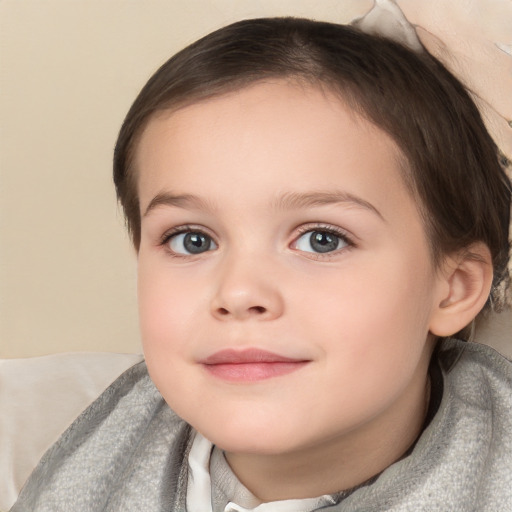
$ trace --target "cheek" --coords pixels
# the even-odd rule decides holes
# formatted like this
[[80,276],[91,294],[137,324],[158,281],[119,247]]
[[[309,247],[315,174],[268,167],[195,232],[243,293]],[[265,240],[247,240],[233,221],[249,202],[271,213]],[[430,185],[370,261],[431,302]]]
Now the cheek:
[[417,360],[428,335],[428,327],[432,304],[433,277],[429,261],[416,254],[395,254],[386,257],[385,253],[376,261],[347,269],[326,279],[322,288],[311,286],[309,290],[315,290],[309,296],[297,298],[298,318],[302,319],[308,332],[308,338],[319,340],[325,352],[338,355],[337,360],[350,372],[357,372],[367,367],[370,373],[373,368],[391,372],[412,360]]
[[180,410],[179,404],[172,402],[181,395],[171,391],[180,388],[187,379],[187,350],[189,335],[187,327],[190,323],[191,307],[191,290],[190,286],[183,288],[173,279],[172,274],[154,264],[139,259],[138,276],[138,296],[140,329],[144,354],[150,376],[166,401],[176,410]]
[[166,352],[179,351],[184,342],[182,334],[189,321],[189,317],[195,313],[191,310],[194,303],[193,297],[198,297],[193,288],[193,284],[189,282],[186,286],[182,286],[179,279],[175,278],[172,273],[163,269],[159,265],[139,259],[138,274],[138,294],[139,316],[142,340],[145,353],[150,356],[156,352],[163,354]]
[[[409,385],[423,359],[428,328],[427,315],[419,303],[426,305],[423,298],[414,304],[413,282],[398,288],[395,280],[388,274],[370,282],[360,279],[351,286],[346,286],[347,294],[331,292],[337,300],[324,301],[324,308],[316,307],[314,299],[309,303],[311,307],[309,311],[303,310],[303,317],[309,319],[305,328],[306,336],[318,342],[322,352],[321,363],[323,367],[317,376],[322,382],[317,386],[311,386],[311,394],[318,393],[318,389],[325,390],[325,400],[332,404],[331,413],[335,410],[343,411],[338,419],[340,425],[364,421],[388,407]],[[322,421],[327,422],[321,404],[317,403],[318,410],[310,415],[323,418],[317,428],[322,428]],[[394,282],[395,288],[389,288],[389,282]],[[309,396],[310,401],[314,403],[314,396]]]

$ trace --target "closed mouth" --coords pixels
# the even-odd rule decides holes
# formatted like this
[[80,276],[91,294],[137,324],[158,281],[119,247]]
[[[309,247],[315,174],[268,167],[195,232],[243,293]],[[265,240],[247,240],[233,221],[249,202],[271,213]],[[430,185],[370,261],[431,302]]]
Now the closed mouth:
[[309,360],[293,358],[258,349],[249,349],[241,350],[227,349],[215,353],[200,362],[208,372],[218,378],[229,381],[238,382],[253,382],[279,376],[285,375],[301,368],[311,361]]

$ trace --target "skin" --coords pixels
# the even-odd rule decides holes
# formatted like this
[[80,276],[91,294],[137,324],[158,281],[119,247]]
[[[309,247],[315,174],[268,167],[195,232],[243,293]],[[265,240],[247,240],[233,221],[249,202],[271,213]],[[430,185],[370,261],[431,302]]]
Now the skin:
[[[257,84],[237,92],[153,117],[141,137],[136,157],[142,218],[138,270],[140,321],[145,355],[151,377],[172,409],[223,450],[236,476],[262,501],[316,496],[345,489],[361,483],[399,459],[419,435],[428,404],[429,391],[427,369],[435,338],[428,333],[441,303],[448,301],[449,281],[432,266],[425,232],[416,204],[400,178],[400,151],[386,134],[350,110],[338,97],[317,88],[280,81]],[[229,382],[207,371],[201,361],[220,350],[257,348],[307,362],[294,372],[251,382]],[[348,237],[335,251],[320,254],[314,251],[305,230],[338,229]],[[195,255],[187,254],[179,236],[168,237],[170,230],[182,227],[211,236],[211,250]],[[310,193],[322,193],[321,201],[296,200]],[[191,194],[199,198],[192,201],[182,198]]]

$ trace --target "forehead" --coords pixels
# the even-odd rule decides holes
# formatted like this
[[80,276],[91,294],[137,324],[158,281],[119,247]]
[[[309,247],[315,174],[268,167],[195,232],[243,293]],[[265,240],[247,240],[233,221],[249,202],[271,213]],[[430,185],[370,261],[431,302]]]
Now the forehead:
[[237,195],[242,205],[244,198],[257,197],[267,204],[281,193],[301,193],[316,190],[340,189],[349,194],[362,195],[377,207],[384,197],[410,197],[404,186],[401,170],[402,155],[393,140],[384,132],[352,110],[337,94],[323,88],[284,81],[255,83],[247,88],[169,112],[162,112],[151,119],[141,137],[135,159],[138,176],[138,188],[142,212],[156,195],[170,191],[179,194],[193,193],[220,202],[232,202]]

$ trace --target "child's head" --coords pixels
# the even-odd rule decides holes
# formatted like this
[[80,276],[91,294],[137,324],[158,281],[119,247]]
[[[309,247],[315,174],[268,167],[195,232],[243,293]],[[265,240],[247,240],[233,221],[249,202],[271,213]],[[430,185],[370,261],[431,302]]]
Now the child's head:
[[[211,34],[178,54],[158,71],[139,95],[121,130],[115,157],[115,181],[139,255],[139,298],[142,336],[149,373],[172,408],[212,441],[229,452],[230,463],[239,475],[247,466],[239,455],[292,453],[328,457],[338,449],[351,458],[362,442],[370,454],[357,460],[370,471],[382,469],[408,448],[420,431],[428,400],[427,371],[436,336],[452,335],[473,319],[488,298],[493,269],[497,280],[507,264],[510,188],[478,112],[460,84],[431,57],[415,55],[394,43],[339,26],[292,19],[244,21]],[[336,482],[332,491],[362,481],[354,470],[354,481]]]

